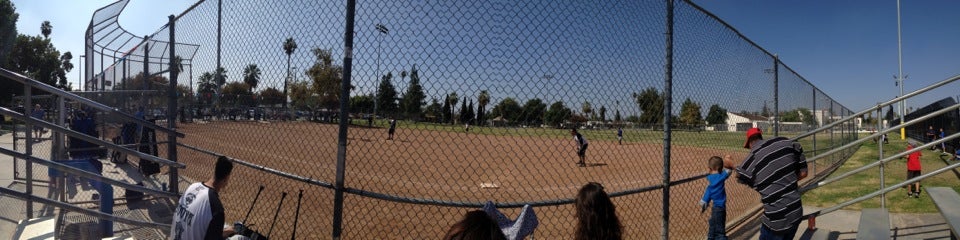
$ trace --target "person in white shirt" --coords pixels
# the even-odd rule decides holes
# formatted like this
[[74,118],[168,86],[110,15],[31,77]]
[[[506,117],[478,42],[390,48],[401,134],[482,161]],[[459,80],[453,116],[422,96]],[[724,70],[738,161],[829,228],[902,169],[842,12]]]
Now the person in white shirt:
[[205,182],[199,183],[194,183],[188,187],[181,197],[174,213],[172,226],[169,237],[175,240],[214,239],[221,240],[234,234],[234,229],[230,226],[224,226],[225,218],[224,208],[218,194],[228,185],[233,166],[232,162],[224,156],[220,156],[215,163],[214,176]]

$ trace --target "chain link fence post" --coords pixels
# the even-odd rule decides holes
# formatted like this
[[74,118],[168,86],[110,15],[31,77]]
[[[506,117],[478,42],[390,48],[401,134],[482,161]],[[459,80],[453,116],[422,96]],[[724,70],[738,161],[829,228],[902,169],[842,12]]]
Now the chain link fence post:
[[666,11],[666,31],[665,38],[666,42],[665,49],[665,69],[663,96],[664,97],[663,110],[663,126],[664,130],[663,135],[663,162],[662,215],[663,226],[662,233],[662,239],[666,240],[669,239],[670,205],[670,171],[671,149],[671,129],[672,107],[673,59],[674,9],[674,0],[667,0]]
[[[168,71],[169,69],[169,88],[168,92],[167,121],[167,128],[176,130],[176,121],[179,111],[177,111],[178,99],[178,76],[182,62],[181,58],[177,56],[176,49],[175,28],[176,18],[173,14],[168,17],[169,23],[169,50],[170,56]],[[166,134],[168,142],[167,144],[168,148],[167,152],[168,160],[178,162],[177,149],[177,136],[174,134]],[[174,167],[169,167],[169,177],[167,185],[171,193],[179,193],[179,182],[178,169]]]
[[[33,156],[33,145],[36,139],[33,138],[33,124],[26,122],[24,130],[25,134],[25,154]],[[32,88],[28,84],[24,84],[24,114],[28,117],[32,117],[33,106],[32,99]],[[25,161],[26,171],[25,175],[26,181],[26,194],[33,196],[33,183],[34,185],[33,177],[33,165],[32,161]],[[26,211],[27,219],[33,219],[33,201],[30,199],[26,199]]]
[[774,90],[773,88],[774,96],[774,137],[780,137],[779,131],[780,127],[779,94],[779,68],[780,62],[777,54],[773,55],[774,63],[773,69],[774,81]]
[[341,89],[339,104],[340,105],[336,173],[334,200],[333,228],[332,235],[333,239],[338,240],[341,238],[342,230],[343,205],[346,156],[349,119],[349,106],[353,53],[354,20],[356,4],[356,0],[348,0],[346,6],[344,42],[343,71],[343,77],[340,85]]

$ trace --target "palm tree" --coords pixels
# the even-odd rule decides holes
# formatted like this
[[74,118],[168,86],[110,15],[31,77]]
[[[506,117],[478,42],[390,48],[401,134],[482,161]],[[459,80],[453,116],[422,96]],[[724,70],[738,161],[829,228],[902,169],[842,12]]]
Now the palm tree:
[[487,90],[483,90],[479,93],[478,98],[478,103],[477,120],[481,122],[485,120],[484,118],[485,112],[485,106],[490,103],[490,98],[489,94]]
[[41,30],[42,36],[43,34],[46,39],[52,32],[52,26],[49,21],[43,21],[41,25]]
[[248,85],[251,92],[255,89],[259,82],[260,78],[261,71],[256,64],[250,64],[243,70],[244,78],[243,82]]
[[181,56],[180,55],[176,55],[171,61],[173,64],[172,68],[169,70],[173,73],[178,73],[182,72],[183,68],[183,60]]
[[283,107],[286,108],[287,106],[287,101],[286,101],[288,94],[287,82],[289,81],[290,77],[290,62],[291,56],[295,51],[297,47],[297,43],[295,41],[292,37],[288,37],[283,44],[284,51],[288,57],[287,62],[287,77],[284,81],[283,92],[284,99],[283,103]]

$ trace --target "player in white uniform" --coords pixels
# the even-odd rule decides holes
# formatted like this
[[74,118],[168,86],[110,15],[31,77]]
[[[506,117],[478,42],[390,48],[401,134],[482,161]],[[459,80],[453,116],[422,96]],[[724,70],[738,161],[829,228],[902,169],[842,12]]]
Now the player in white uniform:
[[174,213],[172,227],[169,235],[169,239],[180,240],[209,239],[223,239],[234,234],[233,227],[224,227],[225,218],[224,209],[219,197],[218,193],[224,189],[229,181],[233,165],[226,157],[220,156],[215,165],[214,177],[205,182],[199,183],[194,183],[187,188],[180,199]]

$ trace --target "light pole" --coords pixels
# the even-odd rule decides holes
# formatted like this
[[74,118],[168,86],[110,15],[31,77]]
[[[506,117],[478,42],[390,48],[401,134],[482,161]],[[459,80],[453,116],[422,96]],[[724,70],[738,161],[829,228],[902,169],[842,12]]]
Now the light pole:
[[[902,58],[902,51],[901,28],[901,21],[900,4],[900,0],[897,0],[897,11],[898,49],[898,82],[900,92],[899,96],[903,96],[903,83]],[[904,115],[905,100],[901,100],[899,103],[900,117],[900,124],[902,125],[904,122],[905,113]],[[901,140],[905,140],[905,128],[901,127],[900,132]]]
[[380,80],[381,76],[380,69],[380,51],[382,43],[382,39],[381,35],[386,35],[390,31],[384,25],[377,23],[379,24],[375,24],[375,29],[382,34],[377,34],[378,38],[377,59],[377,66],[375,79],[377,87],[375,94],[374,101],[374,109],[373,113],[374,117],[377,115],[380,85]]
[[85,55],[80,55],[80,57],[78,63],[79,67],[78,68],[78,84],[80,88],[80,91],[83,91],[85,82],[81,74],[83,69],[83,65],[84,61],[82,60],[87,56]]

